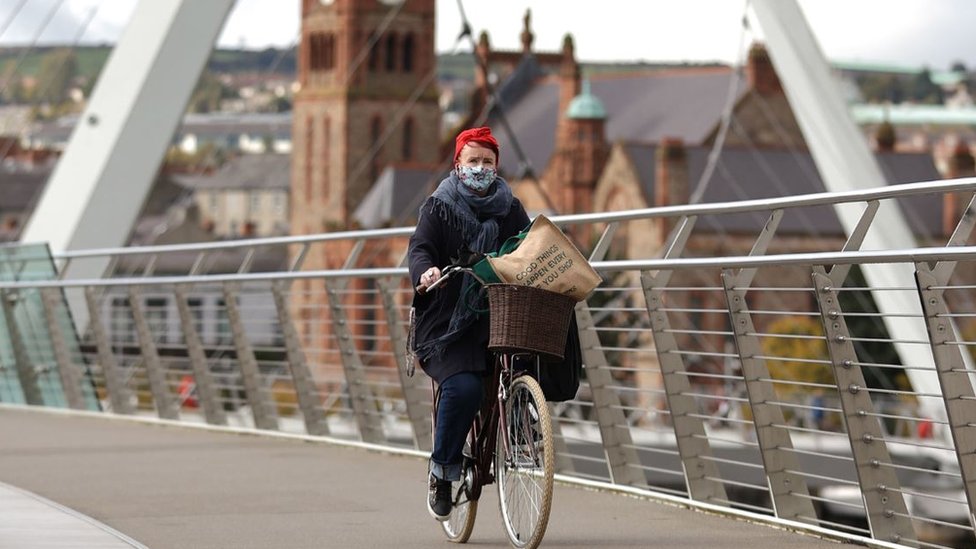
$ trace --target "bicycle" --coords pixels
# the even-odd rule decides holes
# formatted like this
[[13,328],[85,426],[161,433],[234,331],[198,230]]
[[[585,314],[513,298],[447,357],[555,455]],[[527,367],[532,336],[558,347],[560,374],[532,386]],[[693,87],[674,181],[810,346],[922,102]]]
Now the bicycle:
[[[472,424],[464,450],[461,479],[452,483],[452,514],[441,525],[449,541],[466,543],[472,532],[483,487],[498,481],[499,505],[506,532],[513,547],[533,549],[539,545],[547,529],[552,500],[555,456],[551,420],[544,394],[537,380],[540,363],[543,358],[562,359],[575,299],[532,287],[508,284],[487,284],[491,330],[489,349],[493,354],[494,373],[486,380],[485,396],[494,394],[496,398],[484,398],[481,407]],[[425,290],[430,291],[457,272],[467,272],[478,278],[470,268],[453,265],[444,270],[440,279]],[[432,426],[436,429],[439,390],[432,380],[433,412]]]

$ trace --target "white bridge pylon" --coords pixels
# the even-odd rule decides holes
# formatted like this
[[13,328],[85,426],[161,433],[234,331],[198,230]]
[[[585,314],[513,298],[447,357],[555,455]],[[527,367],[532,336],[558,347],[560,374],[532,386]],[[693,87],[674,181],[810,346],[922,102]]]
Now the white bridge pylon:
[[[752,0],[754,13],[764,33],[768,51],[827,191],[847,191],[883,187],[887,182],[864,138],[848,111],[835,78],[796,0]],[[903,365],[916,367],[905,371],[915,391],[924,394],[940,394],[940,388],[931,349],[927,346],[905,343],[923,338],[927,331],[918,297],[905,292],[881,292],[871,291]],[[882,200],[874,221],[863,242],[862,249],[891,250],[915,248],[917,243],[898,203]],[[910,263],[866,265],[861,267],[871,288],[915,288],[914,270]],[[851,235],[862,213],[860,205],[840,204],[835,209],[847,235]],[[924,398],[918,400],[922,412],[932,419],[945,420],[945,413],[940,401]],[[968,353],[963,353],[964,360],[969,361]]]
[[[22,243],[47,243],[53,253],[84,249],[121,247],[125,245],[174,133],[234,0],[143,0],[138,3],[130,20],[107,62],[70,140],[22,234]],[[64,278],[101,278],[110,259],[102,258],[69,264]],[[70,304],[78,330],[84,330],[89,316],[83,302]]]

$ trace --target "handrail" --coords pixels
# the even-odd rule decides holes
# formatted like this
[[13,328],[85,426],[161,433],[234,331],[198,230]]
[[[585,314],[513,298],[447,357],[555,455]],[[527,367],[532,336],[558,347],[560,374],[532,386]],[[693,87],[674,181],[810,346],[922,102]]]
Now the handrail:
[[150,277],[54,280],[14,282],[0,282],[0,289],[8,290],[38,288],[109,287],[126,286],[151,286],[179,284],[272,281],[284,280],[288,281],[305,279],[383,278],[404,276],[408,274],[408,269],[404,267],[390,267],[386,268],[303,271],[279,271],[248,273],[232,273],[208,275],[185,275]]
[[[757,256],[692,257],[688,258],[594,261],[590,264],[595,270],[605,272],[628,271],[687,270],[706,268],[746,268],[776,265],[825,265],[898,263],[911,262],[960,261],[976,259],[976,246],[958,246],[954,247],[930,247],[901,250],[878,250],[800,253]],[[247,273],[95,279],[43,280],[16,282],[0,281],[0,289],[59,288],[94,286],[98,287],[237,282],[249,282],[273,280],[372,278],[402,277],[408,274],[408,269],[403,267],[387,267],[304,271],[278,271]]]
[[[592,223],[608,223],[634,220],[715,214],[727,214],[788,208],[805,207],[870,201],[939,193],[976,190],[976,176],[949,180],[939,180],[892,185],[886,187],[852,191],[814,193],[790,197],[784,197],[704,204],[679,205],[597,213],[553,216],[552,221],[558,226]],[[411,236],[414,227],[395,228],[332,232],[308,235],[273,237],[200,243],[61,251],[52,254],[55,259],[69,259],[117,255],[121,256],[132,255],[234,249],[278,245],[302,244],[351,239],[373,239]]]
[[[962,453],[976,440],[976,427],[958,405],[976,398],[965,359],[974,342],[972,306],[976,246],[966,246],[975,226],[972,203],[943,246],[858,250],[882,199],[928,193],[976,190],[976,178],[947,182],[921,183],[854,192],[556,217],[561,225],[684,215],[666,244],[667,257],[652,258],[662,235],[647,240],[647,259],[602,260],[614,236],[612,225],[596,247],[591,264],[608,279],[600,294],[575,309],[587,386],[555,416],[560,471],[577,478],[605,478],[617,485],[679,495],[691,504],[766,510],[775,518],[835,533],[846,530],[830,520],[838,508],[861,513],[874,546],[895,538],[910,546],[937,545],[926,529],[946,525],[972,536],[964,521],[976,510],[976,467]],[[368,442],[430,450],[430,394],[426,379],[409,376],[409,269],[387,265],[377,268],[257,272],[157,274],[151,266],[119,278],[1,282],[4,328],[0,328],[0,344],[13,350],[13,359],[0,367],[0,398],[49,406],[97,407],[99,396],[113,413],[154,414],[222,425],[230,418],[263,429],[329,435],[333,429]],[[864,199],[862,219],[841,252],[839,234],[817,243],[817,252],[766,254],[786,208],[834,204]],[[738,213],[760,209],[772,214],[748,247],[745,235],[730,248],[750,255],[684,258],[696,216],[709,213]],[[912,284],[883,281],[875,288],[910,297],[896,316],[912,328],[902,335],[877,331],[892,315],[872,310],[848,265],[884,264],[915,274]],[[187,260],[220,246],[249,250],[263,245],[296,244],[308,252],[309,242],[392,237],[399,248],[412,227],[232,242],[135,248],[121,253],[187,252]],[[867,345],[930,345],[935,364],[878,353]],[[967,500],[928,490],[927,472],[953,469],[952,489],[964,490]],[[91,317],[90,332],[73,339],[68,307],[80,301]],[[171,406],[167,402],[183,402],[186,379],[193,380],[196,404]],[[667,454],[669,463],[646,464],[641,452]],[[912,500],[956,505],[947,511],[912,505]],[[912,383],[913,393],[893,377],[900,368]],[[90,250],[59,256],[66,259],[112,252]],[[830,476],[819,473],[822,463],[832,463]],[[592,455],[591,444],[602,445],[602,457]]]
[[758,256],[691,257],[687,258],[605,261],[591,263],[595,270],[602,271],[638,270],[685,270],[705,268],[745,268],[778,265],[811,265],[868,264],[945,261],[960,261],[976,259],[976,246],[959,246],[955,247],[925,247],[900,250],[862,250],[858,251],[801,253]]

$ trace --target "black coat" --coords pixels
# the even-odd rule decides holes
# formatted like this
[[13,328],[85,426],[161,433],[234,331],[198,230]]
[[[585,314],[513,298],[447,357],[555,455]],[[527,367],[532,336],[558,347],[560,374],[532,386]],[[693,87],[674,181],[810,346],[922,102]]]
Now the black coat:
[[[469,247],[458,231],[449,226],[447,222],[426,207],[422,206],[416,230],[410,239],[408,255],[410,276],[414,286],[419,285],[421,275],[432,266],[442,269],[451,263],[451,259],[458,256],[459,250],[465,250]],[[486,370],[489,364],[489,355],[487,349],[489,326],[487,315],[482,315],[467,331],[462,337],[447,346],[444,353],[421,362],[422,369],[439,384],[453,374],[465,371],[481,372]],[[415,347],[437,338],[446,332],[457,301],[460,298],[463,276],[454,276],[444,285],[425,295],[414,294],[413,305],[416,310],[416,329],[414,340]],[[517,234],[529,225],[529,219],[518,198],[513,198],[511,207],[507,215],[499,221],[499,237],[498,246],[508,238]]]

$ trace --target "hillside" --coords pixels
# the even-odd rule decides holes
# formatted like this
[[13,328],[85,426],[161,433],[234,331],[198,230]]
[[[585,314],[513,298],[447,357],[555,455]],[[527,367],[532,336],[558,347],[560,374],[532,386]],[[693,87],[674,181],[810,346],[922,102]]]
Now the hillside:
[[[208,63],[208,69],[212,72],[223,73],[246,72],[271,72],[287,74],[294,73],[296,69],[296,54],[294,48],[288,51],[270,48],[263,50],[232,50],[220,49],[213,52]],[[0,47],[0,75],[7,75],[9,70],[21,77],[37,77],[44,56],[63,48],[58,46],[46,46],[29,49],[23,47]],[[74,48],[77,61],[77,76],[85,81],[90,80],[100,72],[111,51],[111,46],[79,46]]]
[[[220,49],[213,52],[207,66],[209,71],[215,73],[262,73],[295,74],[297,61],[295,48],[288,50],[269,48],[262,50],[242,50]],[[62,48],[55,46],[36,47],[28,51],[22,47],[0,47],[0,76],[12,71],[21,77],[37,77],[44,56]],[[470,53],[438,54],[438,80],[471,80],[474,73],[474,61]],[[111,46],[81,46],[74,48],[77,59],[77,77],[88,82],[99,73],[111,51]],[[633,63],[584,63],[584,73],[616,72],[685,66],[684,64],[654,64],[637,62]]]

